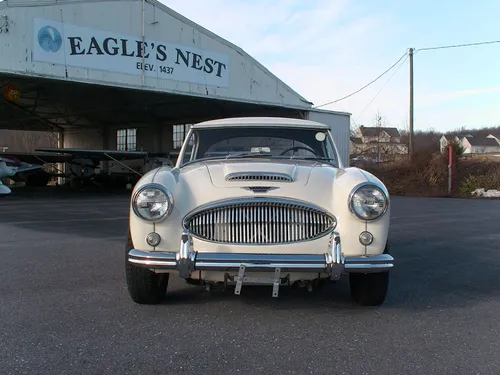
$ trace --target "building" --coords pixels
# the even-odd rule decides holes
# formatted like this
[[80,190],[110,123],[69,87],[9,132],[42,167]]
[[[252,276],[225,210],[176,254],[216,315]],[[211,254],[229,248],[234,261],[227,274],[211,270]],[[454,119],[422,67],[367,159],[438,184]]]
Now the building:
[[496,153],[500,153],[500,142],[495,138],[488,138],[463,137],[461,142],[464,147],[464,154],[475,154]]
[[492,134],[490,134],[485,138],[491,138],[496,139],[500,144],[500,138]]
[[47,131],[57,133],[58,147],[96,149],[142,150],[157,154],[178,149],[185,136],[190,124],[211,119],[248,116],[275,116],[306,119],[322,122],[330,126],[343,163],[349,166],[350,113],[312,109],[314,104],[303,97],[242,49],[190,20],[156,0],[43,0],[5,0],[0,3],[0,86],[4,89],[0,101],[0,129]]
[[465,138],[473,138],[473,135],[469,134],[465,134],[467,135],[452,135],[448,136],[442,135],[439,141],[440,145],[440,152],[443,153],[450,142],[455,142],[464,143],[461,141]]
[[355,136],[350,138],[350,154],[353,156],[366,156],[381,161],[395,160],[398,156],[408,154],[408,149],[407,145],[401,142],[401,135],[398,129],[394,127],[370,127],[360,126],[356,132]]

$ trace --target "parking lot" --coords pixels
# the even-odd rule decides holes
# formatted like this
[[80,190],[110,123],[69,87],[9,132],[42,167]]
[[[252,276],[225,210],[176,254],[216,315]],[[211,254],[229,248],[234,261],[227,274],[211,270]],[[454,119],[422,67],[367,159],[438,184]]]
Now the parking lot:
[[306,291],[281,289],[279,299],[271,298],[271,287],[243,288],[240,296],[221,291],[208,292],[171,277],[168,302],[155,306],[142,306],[133,303],[127,294],[124,271],[124,248],[127,225],[128,195],[77,195],[35,196],[14,194],[0,201],[0,294],[1,349],[0,366],[1,374],[235,374],[500,374],[500,201],[410,198],[394,197],[392,203],[391,251],[396,260],[387,301],[382,307],[368,308],[355,305],[350,300],[346,278],[313,294]]

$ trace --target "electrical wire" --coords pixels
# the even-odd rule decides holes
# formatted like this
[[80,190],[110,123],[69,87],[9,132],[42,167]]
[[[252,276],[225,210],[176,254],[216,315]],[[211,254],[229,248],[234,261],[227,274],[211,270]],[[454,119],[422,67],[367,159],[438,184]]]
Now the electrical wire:
[[[407,58],[407,52],[405,52],[394,64],[376,78],[364,86],[352,93],[341,98],[326,103],[321,105],[315,106],[312,108],[318,108],[333,104],[348,98],[358,93],[377,81],[395,67],[406,55]],[[475,46],[489,44],[500,43],[500,40],[495,40],[491,41],[487,41],[471,43],[462,44],[454,45],[449,45],[434,47],[428,47],[416,49],[413,49],[413,53],[421,51],[442,49],[453,48],[465,47],[470,46]]]
[[378,80],[383,76],[389,72],[391,70],[406,56],[407,56],[407,52],[405,52],[394,64],[376,78],[367,84],[356,91],[346,96],[330,102],[318,106],[312,107],[314,108],[318,108],[335,103],[348,98],[358,93],[366,88]]
[[415,52],[429,50],[443,49],[452,48],[457,48],[462,47],[473,46],[489,44],[500,43],[500,40],[495,40],[493,41],[487,41],[472,43],[463,44],[455,45],[450,45],[434,47],[429,47],[416,49]]
[[401,62],[394,72],[384,84],[377,93],[363,110],[359,116],[353,121],[356,122],[364,113],[373,102],[383,90],[385,87],[391,80],[399,70],[404,64],[408,58],[408,55],[406,55],[406,58],[402,61]]

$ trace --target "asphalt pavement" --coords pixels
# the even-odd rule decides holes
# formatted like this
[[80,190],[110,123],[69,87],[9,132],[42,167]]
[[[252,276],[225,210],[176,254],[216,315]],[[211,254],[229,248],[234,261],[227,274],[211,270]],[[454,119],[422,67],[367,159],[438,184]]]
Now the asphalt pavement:
[[392,197],[391,251],[396,261],[386,302],[380,307],[360,307],[350,301],[347,279],[311,294],[304,290],[280,289],[280,299],[271,298],[271,287],[243,288],[240,296],[221,291],[207,292],[203,289],[187,285],[177,278],[171,278],[166,303],[154,306],[136,305],[127,294],[124,270],[124,248],[127,225],[128,195],[102,195],[78,193],[73,195],[37,196],[18,194],[0,200],[0,374],[6,374],[282,374],[500,374],[500,201]]

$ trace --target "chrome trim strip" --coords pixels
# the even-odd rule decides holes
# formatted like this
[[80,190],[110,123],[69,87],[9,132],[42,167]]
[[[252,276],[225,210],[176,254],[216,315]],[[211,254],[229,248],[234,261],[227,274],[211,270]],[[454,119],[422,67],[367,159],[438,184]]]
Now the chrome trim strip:
[[191,273],[195,271],[222,271],[237,270],[242,266],[256,271],[258,270],[272,272],[277,268],[290,272],[296,271],[301,272],[327,273],[332,280],[338,280],[342,273],[367,273],[388,271],[393,268],[394,258],[388,254],[383,254],[371,256],[345,257],[341,249],[340,235],[335,231],[331,236],[327,252],[323,254],[277,254],[263,253],[259,254],[239,253],[202,253],[194,251],[190,234],[186,230],[182,235],[180,248],[178,252],[150,252],[133,249],[128,252],[128,262],[137,266],[154,269],[176,270],[182,278],[189,278]]
[[176,253],[174,252],[169,253],[163,252],[147,252],[135,249],[131,249],[128,253],[128,261],[133,264],[143,266],[159,268],[175,268],[177,263],[176,260]]
[[287,204],[298,205],[313,210],[317,210],[326,214],[332,217],[336,217],[332,213],[325,209],[321,207],[315,205],[306,201],[295,199],[272,196],[249,196],[245,197],[227,199],[223,199],[211,202],[197,207],[193,210],[186,214],[183,220],[183,224],[185,226],[186,220],[198,213],[205,210],[214,209],[222,207],[229,205],[240,204],[245,204],[258,202],[273,203],[282,203]]

